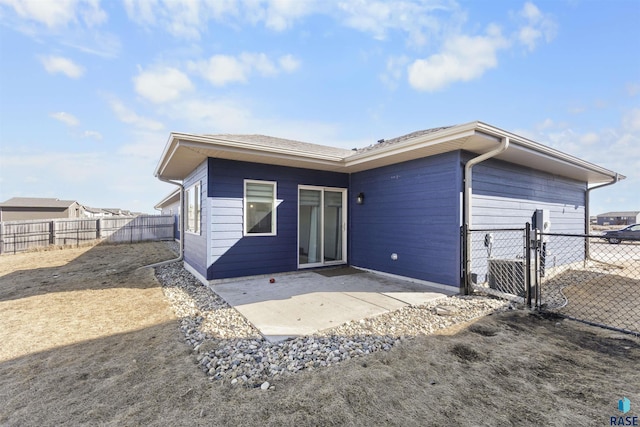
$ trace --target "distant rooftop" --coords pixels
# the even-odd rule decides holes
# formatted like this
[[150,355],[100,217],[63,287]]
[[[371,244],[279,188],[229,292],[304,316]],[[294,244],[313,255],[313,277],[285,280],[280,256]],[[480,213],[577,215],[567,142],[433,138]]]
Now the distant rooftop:
[[621,217],[634,216],[638,216],[640,213],[640,211],[621,211],[617,212],[611,212],[603,213],[596,216],[600,217]]
[[71,200],[62,200],[55,198],[37,198],[19,197],[15,197],[5,201],[5,202],[0,203],[0,207],[13,207],[36,208],[58,208],[63,209],[67,208],[77,201]]

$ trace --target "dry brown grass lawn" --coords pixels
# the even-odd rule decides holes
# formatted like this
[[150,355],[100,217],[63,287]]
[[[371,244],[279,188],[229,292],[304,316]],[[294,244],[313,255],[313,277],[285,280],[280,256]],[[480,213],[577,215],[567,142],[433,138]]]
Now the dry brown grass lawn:
[[625,395],[632,403],[632,412],[640,406],[640,345],[636,339],[568,321],[544,318],[524,312],[509,312],[493,315],[441,335],[415,338],[389,351],[346,362],[332,368],[303,372],[275,381],[275,390],[248,389],[209,379],[199,370],[152,273],[136,267],[173,257],[161,242],[48,251],[0,257],[0,425],[16,426],[77,425],[458,425],[609,425],[609,417],[617,415],[616,402]]

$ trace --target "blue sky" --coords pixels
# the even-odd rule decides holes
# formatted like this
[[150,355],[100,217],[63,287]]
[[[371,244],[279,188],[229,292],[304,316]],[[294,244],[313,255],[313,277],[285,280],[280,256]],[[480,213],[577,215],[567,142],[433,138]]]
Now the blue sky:
[[614,210],[640,210],[640,2],[635,0],[593,1],[351,1],[223,0],[197,1],[0,0],[0,200],[21,196],[69,198],[94,207],[116,207],[152,213],[154,205],[174,188],[153,178],[153,172],[170,133],[258,133],[351,149],[418,130],[479,120],[516,133],[626,175],[625,181],[592,193],[591,214]]

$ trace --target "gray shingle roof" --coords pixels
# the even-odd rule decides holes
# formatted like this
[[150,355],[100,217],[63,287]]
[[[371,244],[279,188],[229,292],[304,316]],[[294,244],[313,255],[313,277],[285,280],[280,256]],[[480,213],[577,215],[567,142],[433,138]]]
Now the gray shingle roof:
[[5,202],[0,203],[0,207],[13,207],[30,208],[28,207],[37,208],[58,208],[63,209],[67,208],[76,202],[73,200],[61,200],[54,198],[37,198],[15,197],[5,201]]
[[257,145],[270,148],[280,148],[305,152],[312,154],[319,154],[339,157],[344,159],[354,154],[376,150],[403,142],[410,139],[437,132],[453,126],[446,126],[417,131],[402,136],[387,140],[381,140],[374,144],[361,148],[352,150],[286,139],[256,134],[249,135],[233,134],[213,134],[206,135],[207,137],[216,138],[232,141]]
[[404,141],[440,131],[449,128],[453,126],[443,126],[445,127],[440,127],[423,130],[416,131],[402,136],[387,140],[383,139],[374,144],[361,148],[356,151],[359,153],[366,152],[386,147],[400,143]]
[[216,135],[205,135],[208,137],[217,138],[232,141],[257,145],[262,147],[275,148],[279,148],[315,154],[333,156],[344,158],[354,153],[352,150],[341,148],[309,143],[263,135],[214,134]]

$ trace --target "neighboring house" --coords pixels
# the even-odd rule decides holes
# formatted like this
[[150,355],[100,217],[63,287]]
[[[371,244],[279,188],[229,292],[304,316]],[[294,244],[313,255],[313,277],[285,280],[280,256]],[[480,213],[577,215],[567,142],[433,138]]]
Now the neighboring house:
[[135,214],[127,210],[122,209],[118,208],[101,208],[102,211],[105,212],[105,216],[116,216],[114,217],[121,216],[136,216],[140,214]]
[[[258,135],[199,135],[172,133],[155,171],[156,178],[181,182],[185,189],[184,266],[203,282],[215,279],[264,274],[343,264],[456,288],[461,284],[461,225],[465,222],[476,228],[523,227],[537,209],[548,210],[552,224],[551,231],[583,234],[588,226],[587,190],[595,186],[624,178],[609,170],[481,122],[420,131],[357,150],[350,150]],[[491,156],[474,166],[465,183],[465,165],[479,161],[484,153]]]
[[112,216],[112,214],[107,212],[100,208],[96,208],[85,206],[84,207],[84,214],[86,217],[93,218],[99,218]]
[[45,219],[68,218],[78,218],[84,216],[84,207],[77,202],[72,200],[61,200],[54,198],[34,198],[14,197],[4,202],[0,203],[0,221],[25,220]]
[[180,231],[179,227],[180,221],[180,189],[176,189],[170,193],[163,199],[159,203],[154,206],[154,209],[161,211],[161,215],[173,215],[175,219],[174,226],[174,233],[175,239],[180,240]]
[[627,211],[623,212],[609,212],[601,214],[597,216],[597,225],[629,225],[633,224],[640,223],[640,211]]

